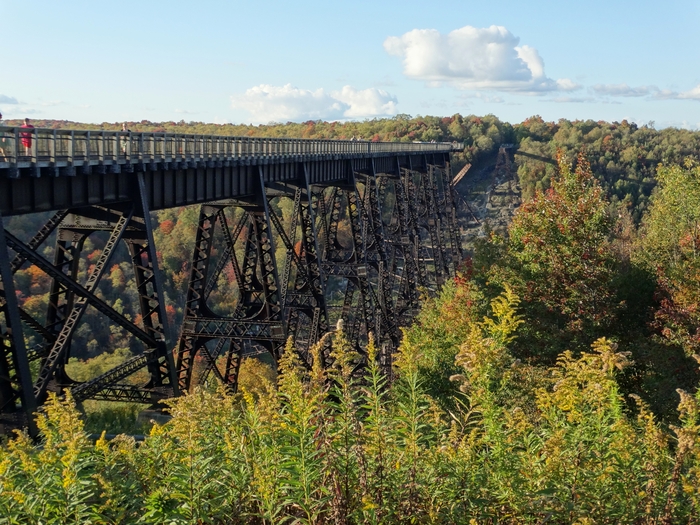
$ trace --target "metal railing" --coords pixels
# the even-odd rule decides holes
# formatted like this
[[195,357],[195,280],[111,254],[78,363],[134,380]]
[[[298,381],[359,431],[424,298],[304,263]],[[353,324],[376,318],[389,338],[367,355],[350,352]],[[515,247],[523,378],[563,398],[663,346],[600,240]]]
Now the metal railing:
[[0,126],[0,167],[51,166],[55,167],[89,165],[158,162],[199,161],[221,161],[255,157],[259,158],[333,155],[350,156],[354,155],[369,156],[377,154],[435,152],[446,152],[462,150],[463,144],[441,142],[437,143],[374,142],[350,140],[326,140],[246,137],[136,132],[44,129]]

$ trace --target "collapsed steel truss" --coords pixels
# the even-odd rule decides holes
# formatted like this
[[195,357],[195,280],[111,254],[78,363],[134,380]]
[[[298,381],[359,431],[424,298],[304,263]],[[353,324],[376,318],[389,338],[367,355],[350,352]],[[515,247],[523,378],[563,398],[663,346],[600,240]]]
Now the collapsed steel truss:
[[[259,166],[259,186],[253,196],[201,204],[178,342],[171,341],[165,307],[165,295],[154,242],[144,174],[139,172],[139,195],[128,202],[58,211],[29,242],[23,242],[0,225],[0,264],[0,320],[2,343],[0,350],[0,430],[33,424],[29,415],[46,400],[48,392],[70,393],[78,401],[93,399],[156,403],[214,378],[235,392],[242,358],[262,352],[277,360],[290,336],[304,361],[310,365],[309,348],[342,317],[346,332],[361,352],[371,331],[379,343],[383,368],[390,374],[391,355],[400,342],[400,327],[408,324],[418,311],[421,291],[433,292],[455,273],[462,255],[449,162],[412,169],[398,163],[387,173],[378,173],[372,160],[360,171],[350,161],[346,177],[326,183],[314,181],[306,163],[299,163],[297,176],[279,183],[267,180]],[[137,347],[135,356],[108,372],[86,382],[77,382],[66,372],[73,336],[87,307],[95,308],[112,326],[132,335]],[[135,276],[139,308],[138,322],[127,317],[103,299],[97,288],[116,252],[125,244]],[[38,319],[17,304],[13,274],[33,264],[52,279],[45,319]],[[85,279],[85,240],[96,231],[108,237],[98,257],[91,259]],[[41,255],[47,240],[56,237],[53,263]],[[25,349],[24,328],[40,337],[42,343]],[[215,299],[224,292],[234,296],[225,312]],[[143,369],[148,379],[137,385],[132,376]],[[327,366],[330,356],[326,350],[321,356]]]

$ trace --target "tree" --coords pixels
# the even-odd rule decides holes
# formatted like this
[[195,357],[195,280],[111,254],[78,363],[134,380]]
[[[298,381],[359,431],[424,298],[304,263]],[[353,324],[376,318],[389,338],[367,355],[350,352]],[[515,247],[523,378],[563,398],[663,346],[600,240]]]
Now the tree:
[[652,197],[650,210],[643,223],[641,247],[637,256],[657,274],[660,306],[655,315],[656,325],[668,340],[681,346],[688,355],[700,351],[700,165],[688,159],[684,165],[659,166],[658,173],[659,187]]
[[497,263],[494,269],[496,279],[510,283],[521,297],[530,322],[527,330],[535,338],[526,344],[537,342],[536,347],[530,349],[557,353],[572,344],[588,346],[603,328],[612,324],[616,313],[614,286],[616,260],[609,240],[612,230],[612,223],[607,212],[607,203],[600,186],[592,173],[585,154],[580,153],[575,168],[561,155],[558,159],[558,176],[553,179],[551,187],[545,191],[537,191],[533,199],[521,206],[510,227],[505,262]]

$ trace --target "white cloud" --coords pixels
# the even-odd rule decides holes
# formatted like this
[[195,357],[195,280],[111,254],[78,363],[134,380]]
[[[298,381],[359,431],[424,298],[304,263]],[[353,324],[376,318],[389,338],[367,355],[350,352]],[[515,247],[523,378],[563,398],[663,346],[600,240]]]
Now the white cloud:
[[396,114],[397,98],[382,89],[372,88],[358,90],[350,86],[345,86],[339,91],[326,92],[323,88],[314,91],[297,88],[289,84],[280,87],[263,84],[247,89],[244,94],[231,96],[232,108],[248,110],[255,121],[262,122],[278,121],[329,120],[378,116]]
[[341,91],[332,91],[331,97],[347,105],[348,109],[342,115],[348,118],[367,117],[385,115],[394,115],[397,111],[397,99],[384,90],[375,88],[370,88],[362,90],[358,90],[348,85],[343,87]]
[[427,81],[431,86],[441,82],[447,82],[463,89],[484,89],[515,92],[573,91],[581,87],[569,79],[552,80],[545,75],[543,61],[536,49],[527,45],[519,46],[519,39],[504,27],[495,25],[488,28],[463,27],[444,35],[433,29],[415,29],[399,37],[391,36],[385,40],[384,47],[388,54],[402,58],[404,74],[410,78]]
[[659,100],[665,100],[678,99],[680,94],[678,92],[666,89],[662,90],[661,89],[654,92],[653,98]]
[[634,97],[641,97],[646,96],[655,91],[658,91],[657,88],[646,86],[632,87],[624,83],[622,84],[599,84],[592,86],[592,90],[598,95],[611,96]]
[[659,100],[696,100],[700,101],[700,85],[699,85],[687,91],[681,92],[670,90],[662,90],[656,88],[653,94],[653,98]]
[[0,103],[9,104],[19,104],[17,98],[8,96],[3,94],[0,94]]
[[700,85],[698,85],[690,90],[680,93],[677,98],[682,99],[700,100]]

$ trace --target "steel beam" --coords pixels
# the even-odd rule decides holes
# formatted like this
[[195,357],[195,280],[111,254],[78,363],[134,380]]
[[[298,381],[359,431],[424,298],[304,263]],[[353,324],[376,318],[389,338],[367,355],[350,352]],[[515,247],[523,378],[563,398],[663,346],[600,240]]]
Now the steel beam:
[[8,254],[2,216],[0,216],[0,270],[2,303],[3,329],[1,334],[0,361],[0,424],[9,428],[27,425],[32,435],[36,435],[37,430],[33,417],[37,404],[34,395],[29,364],[27,357],[12,273],[8,258],[2,255]]

